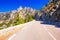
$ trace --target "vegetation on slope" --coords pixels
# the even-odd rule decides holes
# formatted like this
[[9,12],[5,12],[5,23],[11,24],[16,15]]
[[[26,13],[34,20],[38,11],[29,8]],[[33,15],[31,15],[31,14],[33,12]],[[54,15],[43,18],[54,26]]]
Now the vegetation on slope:
[[[7,23],[5,18],[5,21],[1,24],[0,25],[0,29],[2,29],[1,26],[2,28],[4,24],[5,26],[5,28],[12,26],[15,26],[21,24],[32,21],[33,19],[31,15],[26,15],[25,19],[22,19],[19,14],[18,12],[15,13],[16,15],[13,20],[10,19]],[[9,17],[8,14],[7,16]],[[8,19],[8,18],[7,17],[7,19]]]

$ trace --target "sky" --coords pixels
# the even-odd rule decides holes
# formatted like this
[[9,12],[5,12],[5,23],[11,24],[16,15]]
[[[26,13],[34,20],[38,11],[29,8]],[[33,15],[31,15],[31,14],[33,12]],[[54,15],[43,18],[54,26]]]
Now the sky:
[[30,7],[34,9],[39,10],[45,5],[47,4],[48,0],[0,0],[0,12],[5,12],[13,10],[15,10],[21,6],[24,8],[25,7]]

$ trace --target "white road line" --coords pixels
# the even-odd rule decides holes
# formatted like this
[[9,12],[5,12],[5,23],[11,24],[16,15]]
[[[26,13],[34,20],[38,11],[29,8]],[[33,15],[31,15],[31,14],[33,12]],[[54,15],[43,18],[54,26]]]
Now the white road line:
[[17,35],[15,34],[14,34],[7,40],[13,40],[11,39]]
[[49,31],[48,34],[55,40],[56,40],[56,39]]
[[45,29],[51,37],[55,40],[57,39],[52,35],[51,31],[50,33],[46,27],[44,27]]

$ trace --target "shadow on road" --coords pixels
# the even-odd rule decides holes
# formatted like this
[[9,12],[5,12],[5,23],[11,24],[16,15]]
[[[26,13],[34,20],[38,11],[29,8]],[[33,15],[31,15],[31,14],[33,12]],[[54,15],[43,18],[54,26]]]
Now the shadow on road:
[[41,24],[53,25],[56,27],[60,28],[60,23],[56,23],[52,22],[42,21]]

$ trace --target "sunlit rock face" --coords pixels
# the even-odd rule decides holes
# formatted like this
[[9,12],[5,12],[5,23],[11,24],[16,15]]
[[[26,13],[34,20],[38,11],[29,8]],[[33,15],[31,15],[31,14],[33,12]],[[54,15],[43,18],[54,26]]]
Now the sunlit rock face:
[[[8,12],[2,13],[0,13],[0,20],[4,20],[5,19],[6,20],[10,19],[14,19],[14,17],[16,16],[17,12],[21,18],[24,19],[25,19],[26,16],[29,15],[33,16],[34,15],[36,10],[33,9],[29,7],[22,8],[24,7],[20,6],[17,10],[13,10]],[[7,18],[8,19],[6,19],[6,18]]]
[[40,18],[44,21],[56,22],[60,22],[59,19],[60,21],[60,16],[59,18],[60,14],[60,0],[50,0],[47,4],[46,6],[45,6],[40,10],[41,14]]
[[10,18],[11,19],[15,19],[13,18],[17,15],[15,13],[18,11],[15,10],[11,11]]
[[29,7],[25,7],[25,8],[20,7],[17,9],[17,13],[18,12],[20,17],[23,19],[25,19],[27,15],[29,15],[33,16],[35,12],[35,10]]
[[[38,15],[38,12],[34,9],[33,8],[27,7],[24,8],[21,5],[17,10],[12,10],[8,12],[5,12],[3,13],[3,12],[2,13],[0,12],[0,26],[1,28],[6,28],[7,27],[16,25],[15,23],[17,23],[17,24],[22,21],[22,22],[29,22],[24,20],[33,20],[33,15],[35,18],[36,12],[37,12]],[[38,17],[36,17],[37,19]],[[29,19],[30,17],[31,19]],[[18,23],[17,23],[18,20]],[[28,19],[27,18],[28,18]]]

